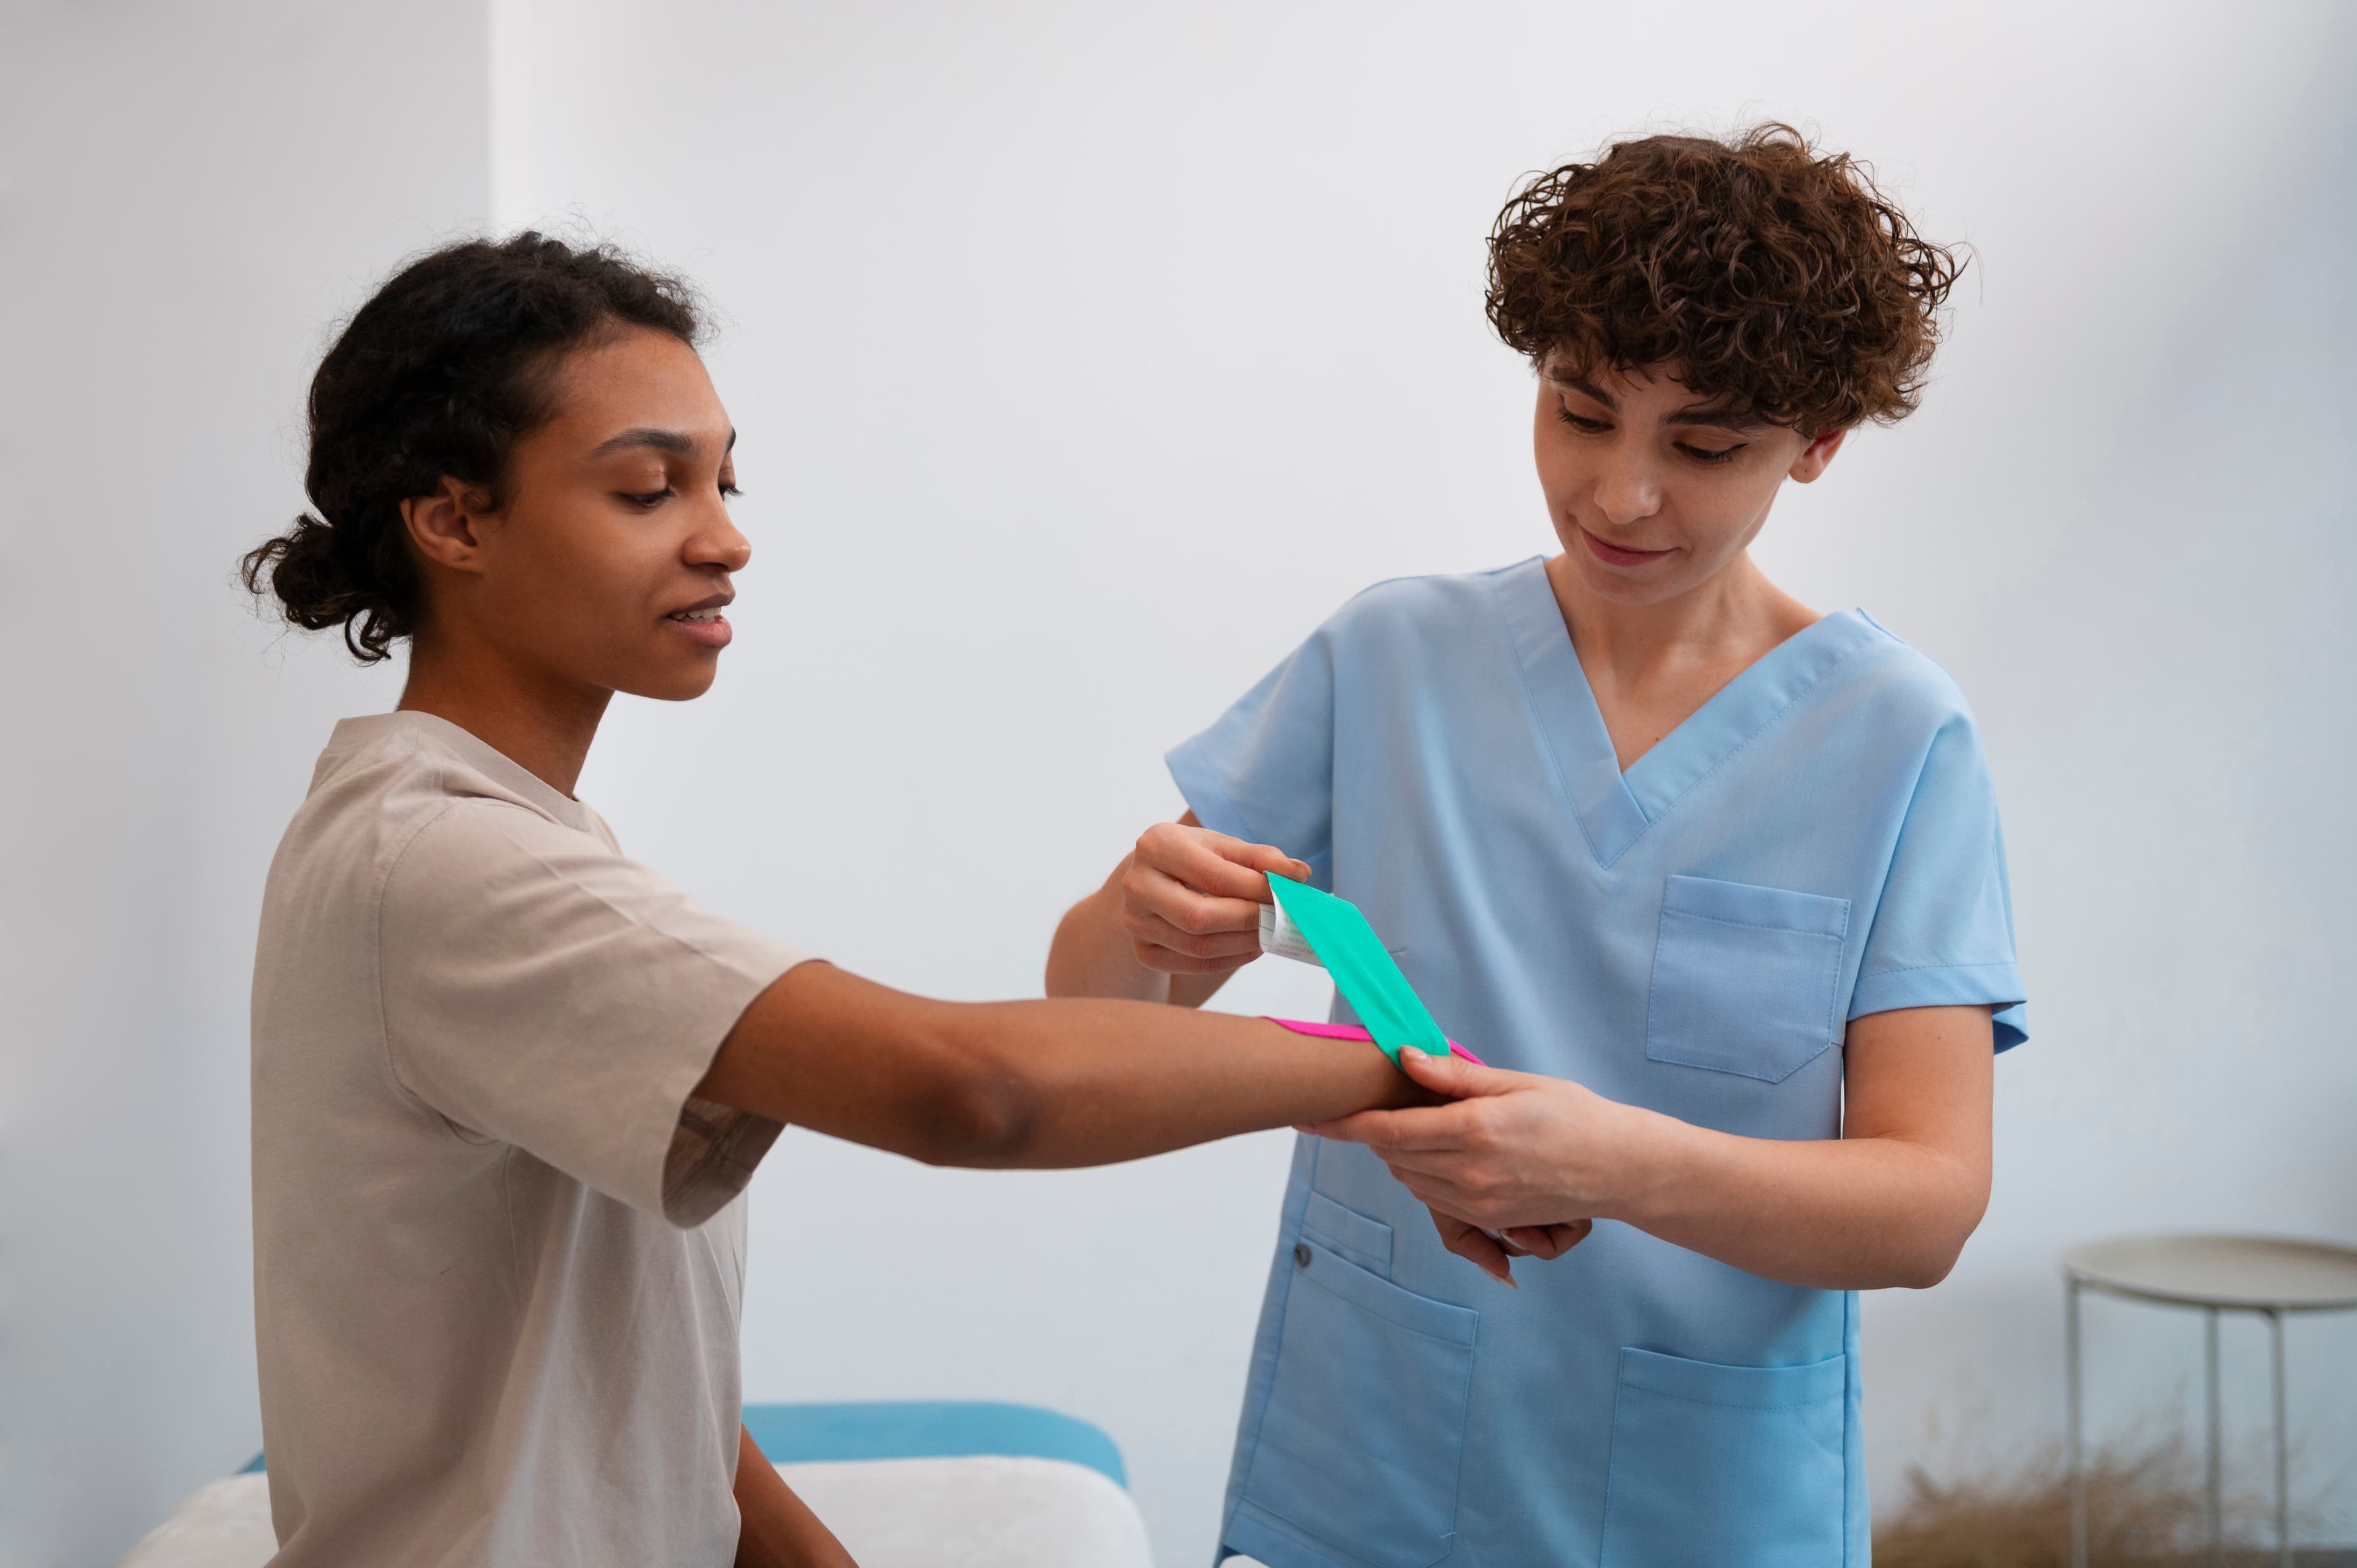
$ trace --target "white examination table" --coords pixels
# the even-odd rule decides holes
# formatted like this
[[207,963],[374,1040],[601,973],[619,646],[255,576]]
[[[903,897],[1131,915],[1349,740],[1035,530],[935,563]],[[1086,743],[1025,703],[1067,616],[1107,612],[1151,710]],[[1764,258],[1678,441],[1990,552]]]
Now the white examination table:
[[[747,1407],[744,1422],[754,1439],[864,1568],[1154,1568],[1143,1521],[1128,1492],[1119,1450],[1102,1431],[1084,1422],[1032,1407],[956,1402]],[[264,1476],[256,1469],[206,1485],[123,1559],[119,1568],[260,1568],[275,1551]]]

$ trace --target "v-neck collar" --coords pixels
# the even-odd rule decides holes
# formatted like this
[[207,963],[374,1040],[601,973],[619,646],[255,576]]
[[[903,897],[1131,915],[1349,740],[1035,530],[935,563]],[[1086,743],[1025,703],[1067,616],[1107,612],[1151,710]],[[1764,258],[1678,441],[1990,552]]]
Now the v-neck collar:
[[1493,579],[1501,609],[1517,653],[1528,699],[1581,831],[1599,864],[1610,866],[1693,788],[1757,736],[1852,652],[1885,635],[1859,610],[1829,615],[1784,640],[1736,675],[1627,770],[1621,771],[1601,711],[1579,661],[1541,558],[1534,557]]

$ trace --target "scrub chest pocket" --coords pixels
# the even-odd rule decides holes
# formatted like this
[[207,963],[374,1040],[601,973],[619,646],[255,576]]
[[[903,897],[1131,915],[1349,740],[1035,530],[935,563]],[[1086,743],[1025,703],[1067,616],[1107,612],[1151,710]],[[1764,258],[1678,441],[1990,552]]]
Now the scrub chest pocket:
[[1479,1313],[1416,1294],[1388,1281],[1390,1229],[1314,1193],[1292,1252],[1279,1354],[1242,1493],[1241,1508],[1377,1568],[1426,1568],[1453,1550],[1459,1474]]
[[1841,1023],[1840,982],[1852,903],[1846,899],[1684,875],[1667,877],[1649,995],[1646,1054],[1651,1058],[1780,1083],[1835,1043]]

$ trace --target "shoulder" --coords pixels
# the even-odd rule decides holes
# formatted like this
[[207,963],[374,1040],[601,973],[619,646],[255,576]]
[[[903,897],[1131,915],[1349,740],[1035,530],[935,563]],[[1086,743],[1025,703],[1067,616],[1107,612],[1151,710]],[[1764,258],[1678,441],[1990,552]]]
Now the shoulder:
[[1517,575],[1543,572],[1543,563],[1535,557],[1508,566],[1471,573],[1405,576],[1378,582],[1355,595],[1319,628],[1320,635],[1340,640],[1361,639],[1394,639],[1458,635],[1492,612],[1501,586]]
[[1862,610],[1852,610],[1832,618],[1843,623],[1835,628],[1851,646],[1837,669],[1838,684],[1851,701],[1864,703],[1878,720],[1929,736],[1952,730],[1971,734],[1976,727],[1972,709],[1964,692],[1947,670]]
[[615,854],[597,836],[555,822],[520,804],[490,796],[447,792],[425,810],[407,814],[396,855],[404,869],[420,866],[481,878],[504,873],[516,865],[608,858]]
[[309,794],[288,831],[287,845],[312,865],[380,883],[412,863],[458,872],[473,868],[478,878],[521,859],[617,854],[604,823],[584,804],[563,795],[485,744],[441,719],[420,714],[398,713],[343,722],[319,759]]
[[662,933],[702,951],[724,950],[731,939],[708,934],[718,923],[673,884],[648,866],[627,857],[593,832],[554,821],[512,802],[484,797],[459,797],[420,822],[390,860],[376,891],[374,930],[388,961],[404,961],[425,953],[491,961],[536,961],[583,952],[631,929]]

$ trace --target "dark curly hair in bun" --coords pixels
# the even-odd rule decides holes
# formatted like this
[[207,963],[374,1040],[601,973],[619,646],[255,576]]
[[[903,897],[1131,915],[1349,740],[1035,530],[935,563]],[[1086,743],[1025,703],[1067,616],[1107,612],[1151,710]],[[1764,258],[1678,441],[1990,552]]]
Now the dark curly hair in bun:
[[1490,240],[1488,316],[1504,341],[1539,363],[1558,356],[1575,371],[1674,366],[1685,386],[1737,416],[1817,435],[1867,422],[1894,423],[1914,409],[1940,334],[1940,311],[1963,265],[1953,249],[1929,242],[1846,154],[1820,156],[1796,129],[1770,122],[1727,140],[1665,134],[1615,144],[1594,164],[1570,164],[1531,178],[1501,212]]
[[422,585],[399,510],[403,500],[434,492],[446,476],[483,491],[497,507],[513,445],[553,414],[552,373],[564,354],[624,327],[653,328],[694,345],[703,326],[694,292],[680,279],[651,271],[607,246],[578,247],[528,231],[505,240],[460,242],[424,255],[398,271],[356,312],[322,360],[309,389],[307,490],[315,510],[242,558],[241,577],[252,593],[274,595],[286,621],[312,631],[339,626],[354,658],[368,664],[388,658],[392,641],[415,632],[424,608]]

